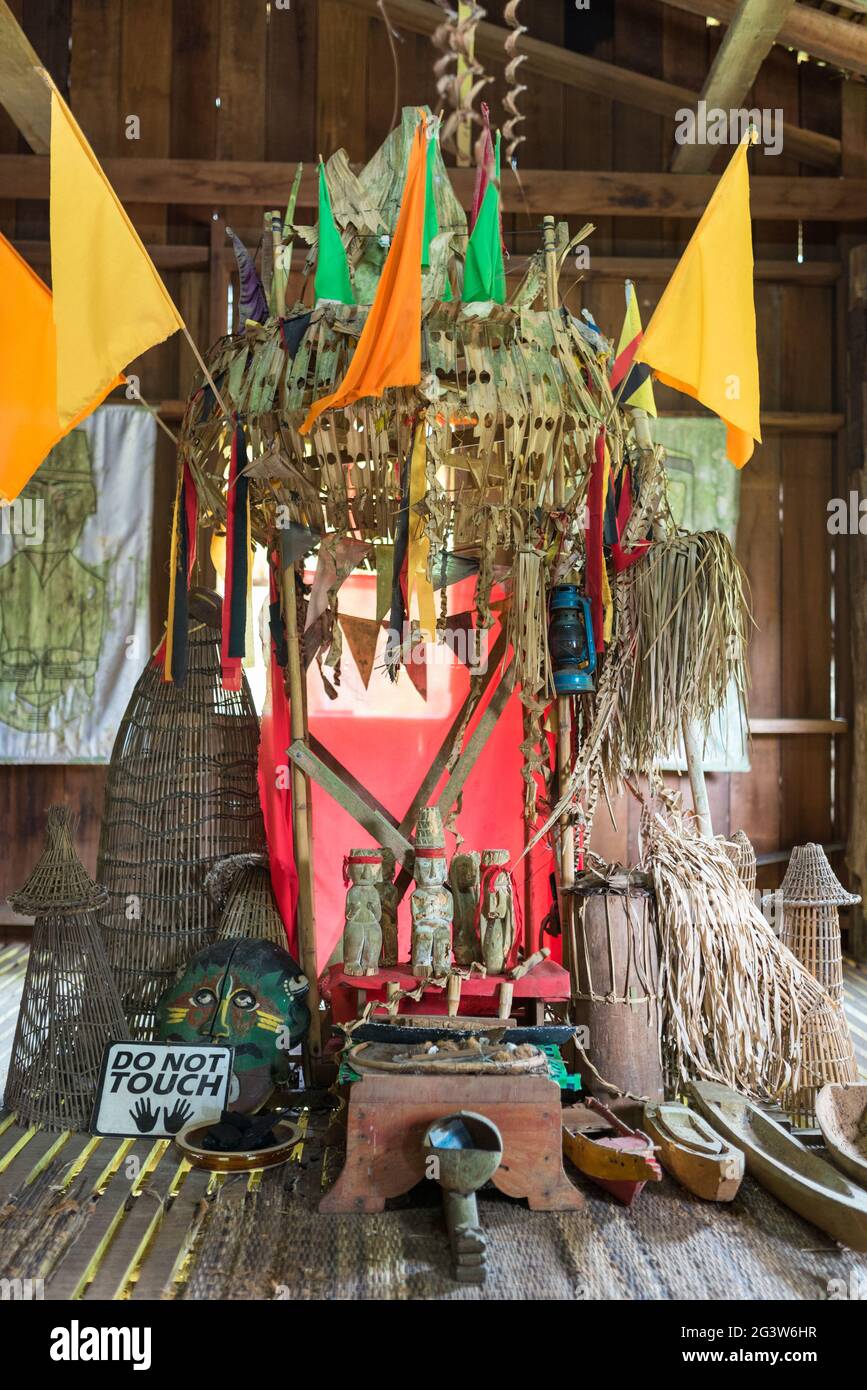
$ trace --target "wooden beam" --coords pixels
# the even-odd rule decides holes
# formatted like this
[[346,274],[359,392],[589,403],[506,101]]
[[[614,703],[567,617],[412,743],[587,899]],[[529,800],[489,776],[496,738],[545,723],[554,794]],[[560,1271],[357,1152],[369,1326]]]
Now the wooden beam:
[[[852,691],[851,793],[846,862],[850,872],[852,892],[867,894],[867,538],[858,534],[848,537],[848,546],[851,629]],[[848,376],[847,389],[849,428],[847,432],[848,459],[848,487],[862,498],[867,494],[867,243],[853,247],[850,258],[847,336]],[[867,960],[867,916],[863,906],[854,914],[851,947],[856,959]]]
[[[540,213],[553,206],[561,215],[680,218],[699,219],[717,183],[716,176],[562,170],[522,170],[520,184],[506,169],[502,189],[505,212]],[[291,185],[296,163],[252,162],[141,158],[136,160],[106,159],[102,167],[123,202],[197,204],[211,209],[226,203],[262,208],[280,205]],[[755,220],[860,221],[867,219],[867,178],[837,178],[757,175],[751,179],[751,211]],[[33,155],[0,155],[0,184],[6,198],[48,198],[48,159]],[[457,196],[465,207],[471,207],[474,171],[453,169],[449,173]],[[316,207],[315,171],[304,170],[298,209]]]
[[[398,819],[361,783],[352,775],[314,734],[308,732],[307,743],[310,749],[331,772],[353,790],[357,796],[384,819],[393,825],[395,829],[399,828]],[[405,828],[400,826],[402,833],[406,833]]]
[[752,736],[781,736],[826,734],[836,736],[847,734],[849,726],[846,719],[756,717],[749,720],[749,731]]
[[[804,4],[795,3],[779,32],[777,42],[808,53],[811,57],[829,62],[842,69],[867,76],[867,26],[853,24],[837,16]],[[664,0],[665,4],[684,11],[702,16],[709,16],[728,25],[737,13],[739,0]]]
[[[795,0],[742,0],[728,28],[703,85],[700,99],[708,109],[719,109],[727,112],[741,107]],[[718,146],[705,143],[677,145],[671,165],[673,172],[699,174],[709,170],[718,151]],[[783,128],[783,149],[787,145]]]
[[[671,118],[679,109],[695,105],[699,95],[695,91],[560,47],[525,34],[521,39],[519,52],[527,57],[521,71],[584,90],[604,100],[613,100]],[[802,162],[822,168],[836,168],[840,157],[840,141],[787,123],[784,138],[787,151]],[[388,0],[388,19],[391,24],[429,35],[442,23],[442,9],[426,0]],[[475,52],[482,61],[502,62],[505,40],[511,31],[483,20],[475,30]],[[354,8],[382,19],[377,0],[355,0]]]
[[42,63],[5,0],[0,0],[0,101],[35,153],[46,155],[50,147],[50,117],[51,103],[49,90],[36,70]]
[[413,846],[392,823],[361,798],[345,781],[322,762],[302,740],[297,739],[289,746],[288,755],[293,763],[343,807],[374,840],[378,844],[393,850],[399,864],[411,869],[413,861]]
[[[591,255],[590,263],[582,272],[581,279],[597,280],[630,278],[637,283],[644,281],[668,281],[678,262],[675,257],[624,257]],[[831,286],[841,278],[841,266],[837,260],[816,261],[799,263],[793,260],[761,260],[754,263],[755,281],[797,284],[803,286]],[[149,244],[146,248],[157,269],[207,271],[209,267],[209,250],[206,245],[168,244]],[[50,242],[41,240],[15,239],[14,244],[19,254],[35,269],[40,272],[50,267]],[[307,258],[307,249],[293,251],[293,270],[302,268]],[[224,250],[224,264],[231,270],[235,270],[235,256],[230,246]],[[569,280],[572,273],[567,262],[561,271],[561,279]],[[520,271],[511,276],[507,269],[507,279],[520,279]]]

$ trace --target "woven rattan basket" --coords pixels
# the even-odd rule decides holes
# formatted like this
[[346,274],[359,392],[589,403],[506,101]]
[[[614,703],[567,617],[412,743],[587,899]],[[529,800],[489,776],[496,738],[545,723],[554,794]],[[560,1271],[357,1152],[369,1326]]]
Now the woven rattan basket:
[[752,896],[755,892],[757,875],[757,863],[755,851],[751,842],[743,830],[738,830],[726,840],[722,840],[722,847],[734,866],[740,880]]
[[839,906],[857,904],[861,898],[847,892],[837,878],[821,846],[810,843],[793,849],[780,890],[783,904],[782,940],[836,1001],[842,1000],[843,984]]
[[105,1044],[128,1035],[118,990],[109,967],[97,923],[97,910],[106,902],[106,891],[91,880],[74,852],[68,807],[56,806],[49,811],[46,848],[25,886],[8,900],[16,911],[34,917],[33,935],[6,1088],[5,1105],[23,1126],[37,1125],[51,1131],[88,1130]]
[[151,659],[138,681],[119,728],[109,769],[97,871],[110,896],[99,920],[133,1038],[147,1040],[153,1036],[155,1005],[178,968],[217,935],[218,911],[203,885],[209,869],[228,855],[260,852],[265,840],[257,786],[258,720],[246,679],[237,693],[223,690],[220,672],[220,600],[214,593],[190,591],[189,670],[183,686],[164,681],[161,661]]
[[268,940],[286,950],[287,944],[286,933],[272,889],[268,857],[263,854],[243,854],[231,856],[218,862],[209,872],[205,881],[205,888],[219,912],[219,920],[216,934],[218,939],[255,938]]

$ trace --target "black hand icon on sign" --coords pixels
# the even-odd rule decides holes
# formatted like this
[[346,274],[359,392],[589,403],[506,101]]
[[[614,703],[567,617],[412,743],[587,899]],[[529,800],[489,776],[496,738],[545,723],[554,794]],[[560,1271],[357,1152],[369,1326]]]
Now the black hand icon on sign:
[[171,1134],[176,1134],[193,1116],[193,1108],[184,1100],[177,1100],[170,1112],[168,1106],[164,1108],[166,1130]]
[[153,1130],[159,1115],[159,1108],[153,1110],[149,1101],[139,1100],[136,1105],[130,1109],[129,1113],[141,1133],[147,1133]]

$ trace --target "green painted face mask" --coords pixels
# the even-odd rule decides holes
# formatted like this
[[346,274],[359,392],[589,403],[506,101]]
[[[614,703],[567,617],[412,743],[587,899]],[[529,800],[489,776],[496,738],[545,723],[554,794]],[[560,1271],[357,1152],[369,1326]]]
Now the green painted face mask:
[[228,1108],[249,1114],[266,1103],[275,1085],[285,1080],[288,1073],[288,1052],[303,1038],[309,1024],[309,1012],[303,1000],[308,991],[307,981],[289,953],[265,939],[222,940],[203,949],[192,958],[160,1000],[157,1011],[157,1036],[163,1041],[201,1044],[204,1040],[234,1048],[234,1074]]

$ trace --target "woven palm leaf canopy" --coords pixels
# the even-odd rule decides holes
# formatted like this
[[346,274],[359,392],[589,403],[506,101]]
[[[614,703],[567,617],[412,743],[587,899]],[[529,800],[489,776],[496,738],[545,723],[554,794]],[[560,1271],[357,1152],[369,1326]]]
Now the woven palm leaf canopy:
[[[271,547],[292,526],[302,538],[293,559],[348,536],[370,547],[362,565],[389,563],[401,520],[421,527],[432,584],[457,564],[476,574],[476,629],[492,626],[491,593],[495,580],[504,582],[514,678],[532,726],[524,743],[527,816],[536,812],[535,774],[542,774],[541,715],[553,692],[546,636],[548,595],[553,584],[584,581],[589,490],[594,465],[619,486],[628,472],[632,502],[619,539],[625,553],[651,532],[664,539],[668,522],[663,458],[632,410],[622,409],[608,382],[614,348],[589,318],[572,316],[558,301],[556,286],[565,256],[593,230],[587,225],[575,236],[549,219],[507,302],[464,303],[461,298],[468,229],[435,139],[429,168],[438,224],[422,279],[421,380],[320,414],[308,435],[300,433],[309,409],[342,381],[364,325],[395,225],[418,110],[406,108],[400,124],[359,174],[340,150],[325,166],[333,215],[347,253],[356,304],[299,302],[285,315],[243,322],[213,346],[206,361],[224,405],[245,431],[252,535]],[[634,624],[628,617],[633,577],[605,573],[607,654],[596,699],[586,704],[592,727],[568,800],[583,788],[595,803],[601,777],[614,780],[625,767],[647,770],[670,746],[672,730],[696,715],[702,728],[722,705],[731,677],[743,692],[746,613],[739,568],[725,536],[675,538],[659,544],[661,573],[693,590],[681,627],[685,638],[697,613],[704,628],[700,670],[694,646],[672,666],[665,710],[643,711],[651,723],[625,717],[642,684],[633,678]],[[202,523],[221,529],[226,523],[227,463],[233,427],[204,380],[189,398],[181,430],[180,455],[196,482]],[[266,305],[271,288],[268,274],[291,239],[309,243],[308,272],[316,263],[318,230],[285,223],[280,244],[265,257],[257,302]],[[419,422],[426,432],[422,493],[412,493],[408,463]],[[618,688],[627,703],[619,720],[611,697]],[[715,582],[724,607],[708,605]],[[436,626],[443,631],[447,607],[441,602]]]

